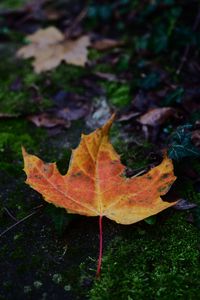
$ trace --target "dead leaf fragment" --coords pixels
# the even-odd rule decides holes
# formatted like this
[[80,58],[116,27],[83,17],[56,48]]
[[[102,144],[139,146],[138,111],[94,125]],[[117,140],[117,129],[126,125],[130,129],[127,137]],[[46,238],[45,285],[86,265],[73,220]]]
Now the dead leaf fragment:
[[95,76],[96,75],[101,78],[112,82],[112,81],[117,82],[115,81],[119,81],[116,75],[115,74],[107,73],[99,72],[95,72]]
[[186,210],[191,209],[197,207],[197,204],[190,202],[186,199],[179,199],[175,205],[174,206],[175,209],[178,210]]
[[166,107],[162,108],[157,108],[151,109],[144,114],[140,117],[138,118],[138,122],[143,125],[146,125],[154,127],[157,126],[161,125],[170,117],[174,115],[175,115],[175,109],[174,109],[170,107]]
[[124,42],[123,41],[111,39],[105,38],[106,39],[101,39],[94,42],[91,46],[93,48],[97,50],[104,51],[102,50],[106,50],[117,47],[124,45]]
[[38,127],[52,128],[58,126],[64,127],[65,128],[69,128],[71,124],[70,120],[71,121],[76,120],[86,116],[88,108],[83,105],[81,107],[77,107],[69,108],[65,107],[61,109],[53,109],[49,112],[46,112],[27,116],[27,119],[33,123]]
[[42,114],[35,115],[31,115],[26,118],[33,123],[38,127],[52,128],[57,126],[61,126],[66,128],[70,127],[70,122],[65,120],[64,119],[55,117],[50,114],[46,113],[40,113]]
[[57,28],[53,27],[49,27],[45,29],[40,29],[33,34],[32,34],[26,37],[32,43],[38,44],[41,47],[53,44],[60,42],[64,40],[64,36]]
[[123,114],[122,113],[118,119],[119,122],[128,121],[132,119],[137,117],[140,113],[138,112],[129,111],[129,112]]
[[88,52],[87,48],[90,44],[90,38],[86,35],[79,38],[75,40],[65,40],[65,36],[55,27],[50,27],[48,28],[39,30],[33,34],[28,36],[27,39],[31,42],[30,45],[25,46],[18,50],[17,56],[21,58],[27,58],[34,57],[35,59],[33,63],[34,69],[36,73],[41,73],[41,72],[50,70],[55,68],[63,61],[69,64],[80,66],[84,66],[87,61],[87,56]]
[[141,176],[129,178],[124,178],[125,166],[121,164],[119,155],[117,154],[109,141],[108,133],[113,121],[113,116],[104,126],[87,135],[82,135],[79,146],[73,151],[70,166],[66,175],[61,175],[57,169],[56,163],[45,163],[37,157],[29,154],[23,149],[24,164],[25,164],[24,170],[27,175],[26,183],[42,194],[45,200],[57,206],[63,207],[70,213],[74,213],[89,216],[104,216],[122,224],[132,224],[157,213],[175,204],[176,202],[171,203],[162,201],[161,196],[167,193],[176,178],[173,172],[173,165],[171,159],[165,157],[159,166],[153,168],[147,173]]

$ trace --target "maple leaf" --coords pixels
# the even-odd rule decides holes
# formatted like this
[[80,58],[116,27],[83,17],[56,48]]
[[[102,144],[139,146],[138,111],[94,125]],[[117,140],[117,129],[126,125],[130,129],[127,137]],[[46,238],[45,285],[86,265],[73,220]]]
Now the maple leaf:
[[90,38],[86,35],[79,38],[75,40],[65,40],[65,36],[55,27],[52,26],[45,29],[41,29],[31,35],[27,36],[27,39],[32,43],[19,49],[16,55],[21,58],[25,58],[35,57],[33,64],[35,72],[38,73],[56,68],[63,60],[67,63],[79,66],[83,66],[86,64],[88,51],[87,48],[90,44]]
[[102,249],[102,217],[104,216],[117,222],[123,224],[132,224],[157,213],[175,204],[176,202],[171,203],[162,201],[160,196],[166,194],[169,189],[176,178],[173,172],[173,165],[171,159],[165,156],[161,164],[153,168],[147,173],[141,176],[129,178],[124,177],[125,170],[125,166],[121,164],[120,158],[109,141],[108,133],[113,121],[114,115],[103,127],[96,130],[92,133],[88,135],[82,135],[79,146],[73,150],[69,168],[66,175],[61,175],[57,169],[56,163],[45,163],[40,159],[33,155],[29,155],[23,148],[23,154],[25,166],[24,169],[27,175],[26,183],[42,194],[45,200],[57,206],[65,208],[70,213],[79,214],[89,216],[100,216],[99,222],[100,228],[100,252],[98,269],[97,273],[100,272]]

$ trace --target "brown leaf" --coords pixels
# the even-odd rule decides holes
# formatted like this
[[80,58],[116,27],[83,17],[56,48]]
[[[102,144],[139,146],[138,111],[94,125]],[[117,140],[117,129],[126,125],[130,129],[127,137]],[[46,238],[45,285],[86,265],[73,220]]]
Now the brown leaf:
[[128,121],[132,119],[137,117],[140,113],[138,112],[128,111],[130,112],[120,114],[120,115],[118,119],[119,122]]
[[68,128],[70,126],[70,122],[61,118],[54,117],[50,114],[46,113],[40,113],[42,114],[28,116],[27,119],[33,123],[38,127],[52,128],[56,126],[65,126],[63,127]]
[[165,107],[163,108],[157,108],[151,109],[146,113],[139,117],[137,121],[141,124],[144,125],[148,125],[154,127],[160,125],[162,125],[169,117],[174,116],[176,111],[173,108],[169,107]]
[[27,119],[33,123],[38,127],[42,127],[51,128],[58,126],[63,126],[61,127],[69,128],[71,124],[70,121],[79,119],[85,116],[88,112],[88,107],[82,104],[80,107],[74,107],[70,108],[66,107],[59,109],[52,109],[51,111],[33,115],[28,116]]
[[87,48],[90,44],[90,38],[86,35],[79,38],[75,40],[65,40],[64,36],[57,28],[53,27],[47,27],[49,28],[39,30],[35,33],[26,37],[32,44],[25,46],[18,50],[17,56],[23,58],[27,58],[34,57],[35,59],[33,63],[34,69],[36,73],[41,73],[41,72],[50,70],[56,68],[63,60],[67,63],[79,66],[84,66],[87,61],[87,56],[88,52]]
[[57,111],[56,114],[59,117],[63,119],[71,121],[79,119],[87,115],[88,111],[88,110],[87,106],[82,105],[81,107],[72,108],[68,108],[66,107]]
[[110,49],[111,48],[119,47],[124,45],[124,42],[123,41],[111,39],[105,38],[106,39],[101,39],[97,41],[96,41],[90,46],[93,48],[97,50],[101,50],[101,51]]
[[177,210],[186,210],[191,209],[197,207],[197,204],[190,202],[186,199],[179,199],[176,204],[175,204],[173,208],[175,208]]

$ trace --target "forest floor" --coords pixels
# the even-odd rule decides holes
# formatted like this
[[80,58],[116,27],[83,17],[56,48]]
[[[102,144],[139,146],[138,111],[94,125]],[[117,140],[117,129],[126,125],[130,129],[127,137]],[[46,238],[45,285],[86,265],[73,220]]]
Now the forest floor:
[[[200,7],[198,1],[157,0],[153,1],[122,0],[116,1],[47,1],[3,0],[0,5],[0,159],[0,237],[1,241],[0,262],[1,279],[0,300],[47,299],[89,299],[93,300],[110,299],[163,299],[200,299],[200,174],[200,101],[200,63],[199,59],[200,39]],[[118,224],[104,217],[103,224],[103,259],[101,277],[95,278],[98,257],[99,237],[98,218],[67,214],[66,210],[54,207],[43,200],[42,196],[25,184],[21,146],[48,162],[56,162],[59,170],[64,175],[67,171],[72,150],[79,144],[81,133],[89,133],[104,124],[115,111],[116,118],[110,133],[111,141],[127,168],[128,177],[158,165],[162,158],[162,150],[166,150],[173,161],[176,180],[167,199],[180,200],[180,204],[147,219],[128,226]],[[33,59],[23,59],[16,56],[17,51],[28,44],[27,36],[50,25],[58,28],[69,39],[76,39],[86,34],[92,40],[88,50],[88,59],[83,67],[63,62],[57,67],[38,73],[32,66]]]

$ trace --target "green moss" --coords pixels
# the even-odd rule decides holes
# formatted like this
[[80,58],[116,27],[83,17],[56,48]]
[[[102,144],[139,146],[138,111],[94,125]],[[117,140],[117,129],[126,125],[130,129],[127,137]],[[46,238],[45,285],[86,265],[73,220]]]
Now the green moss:
[[124,84],[116,82],[102,82],[102,86],[103,86],[106,92],[108,100],[112,105],[119,107],[124,107],[130,104],[131,100],[130,87],[128,84]]
[[93,48],[89,49],[88,59],[92,61],[94,61],[100,59],[102,56],[102,52],[95,49],[91,49]]
[[133,170],[138,170],[145,169],[150,161],[150,157],[148,155],[153,148],[153,145],[145,140],[142,140],[140,135],[139,137],[135,131],[131,136],[127,136],[125,132],[123,132],[123,126],[122,126],[118,123],[114,123],[111,129],[110,135],[112,144],[119,155],[121,160],[124,165]]
[[1,81],[0,99],[1,111],[2,113],[21,114],[33,113],[37,111],[43,110],[47,108],[52,106],[52,102],[49,97],[49,96],[45,91],[45,87],[44,78],[40,75],[30,74],[33,72],[29,63],[20,61],[15,61],[4,58],[6,59],[0,64],[0,73],[3,74]]
[[162,224],[142,229],[134,227],[123,233],[124,237],[115,240],[104,255],[101,279],[96,281],[89,295],[89,299],[93,300],[114,299],[132,299],[136,300],[145,299],[197,299],[196,297],[200,291],[199,283],[200,277],[199,248],[200,237],[197,229],[185,221],[185,216],[180,214],[179,216],[175,215],[166,222]]
[[20,165],[21,159],[21,147],[22,145],[28,149],[37,150],[39,145],[39,141],[43,138],[44,139],[46,135],[44,129],[38,129],[34,131],[35,127],[25,120],[15,119],[17,120],[9,120],[1,121],[0,132],[0,169],[9,171],[12,173],[16,174],[22,166]]
[[90,49],[89,54],[89,61],[90,59],[93,63],[95,62],[94,68],[94,72],[100,72],[105,73],[116,74],[117,75],[126,70],[127,70],[130,65],[130,59],[131,51],[130,51],[127,46],[126,53],[119,54],[118,60],[115,64],[109,63],[106,61],[108,60],[107,57],[112,53],[112,49],[108,49],[107,51],[99,51],[94,49]]
[[179,190],[182,197],[189,200],[191,202],[193,202],[197,204],[200,204],[200,193],[196,192],[194,189],[193,183],[192,181],[188,179],[186,182],[186,180],[182,180],[182,185],[180,181],[179,184],[179,186],[177,186],[177,192],[179,188]]
[[58,88],[67,91],[71,92],[82,93],[84,88],[80,86],[80,82],[78,82],[83,75],[87,73],[87,70],[84,68],[76,66],[64,64],[61,64],[57,69],[53,70],[50,74],[52,84],[51,89],[51,93],[54,89],[57,93],[58,89]]
[[30,62],[31,61],[21,60],[15,60],[7,58],[6,52],[0,64],[0,73],[3,74],[1,80],[0,101],[1,111],[2,113],[29,114],[45,110],[53,106],[54,105],[52,98],[55,94],[61,90],[79,93],[83,91],[83,88],[79,86],[81,85],[76,83],[84,73],[86,69],[63,64],[51,72],[47,72],[40,74],[35,74]]
[[0,8],[6,9],[10,9],[8,8],[12,9],[21,8],[24,4],[28,3],[28,0],[4,0],[3,3],[0,4]]
[[7,147],[12,147],[12,151],[18,154],[19,154],[20,149],[21,145],[26,145],[24,144],[31,146],[29,147],[33,146],[33,139],[29,136],[31,135],[24,133],[26,134],[21,134],[19,137],[19,139],[16,139],[16,135],[13,133],[6,132],[2,132],[0,135],[0,151],[3,152],[4,152]]

